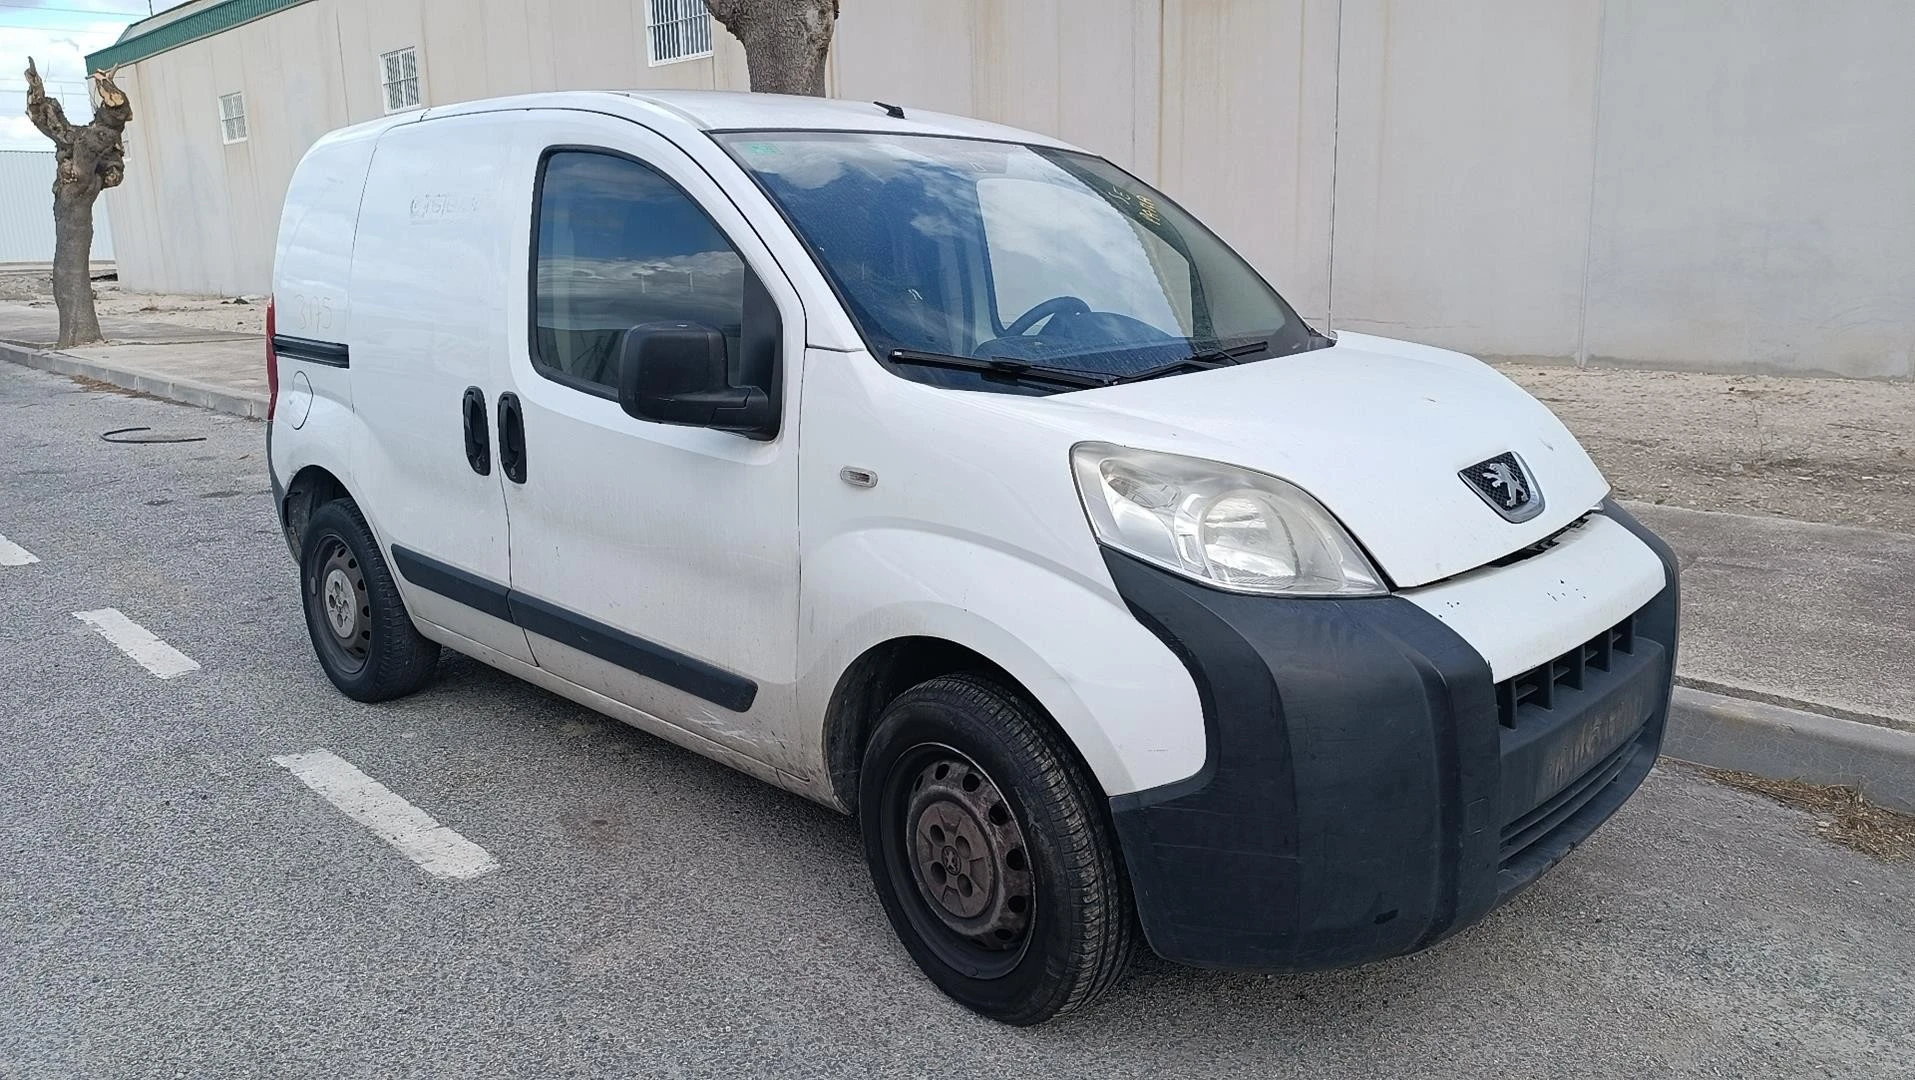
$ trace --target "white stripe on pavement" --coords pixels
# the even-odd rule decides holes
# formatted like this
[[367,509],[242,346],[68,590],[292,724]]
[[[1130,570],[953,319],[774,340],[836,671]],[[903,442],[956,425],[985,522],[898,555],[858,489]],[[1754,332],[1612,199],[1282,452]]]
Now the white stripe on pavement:
[[75,617],[88,624],[123,652],[161,679],[170,679],[200,669],[200,664],[172,647],[116,609],[109,608],[95,611],[73,613]]
[[0,534],[0,566],[23,566],[39,562],[38,557],[16,544],[10,541],[4,536]]
[[345,760],[322,748],[305,753],[274,757],[273,761],[286,769],[346,815],[374,832],[434,877],[457,880],[469,879],[500,869],[500,864],[487,851],[446,827]]

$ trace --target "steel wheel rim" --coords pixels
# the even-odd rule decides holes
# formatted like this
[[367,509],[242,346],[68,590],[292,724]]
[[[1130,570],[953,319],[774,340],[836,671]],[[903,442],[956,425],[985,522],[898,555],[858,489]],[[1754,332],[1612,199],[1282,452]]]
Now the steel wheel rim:
[[338,536],[327,536],[322,543],[317,568],[307,583],[308,600],[315,617],[316,636],[341,670],[354,673],[363,668],[369,657],[372,625],[369,595],[362,566],[347,544]]
[[919,936],[944,963],[973,978],[999,978],[1013,970],[1028,952],[1037,916],[1036,886],[1027,839],[1014,807],[986,771],[965,753],[941,744],[921,744],[902,755],[892,769],[885,789],[888,862],[906,912]]

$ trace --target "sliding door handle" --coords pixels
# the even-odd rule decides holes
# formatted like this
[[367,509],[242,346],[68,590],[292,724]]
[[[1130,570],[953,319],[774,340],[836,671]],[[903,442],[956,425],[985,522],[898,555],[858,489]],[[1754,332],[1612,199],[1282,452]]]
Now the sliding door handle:
[[522,410],[517,394],[508,392],[500,395],[498,402],[499,448],[500,466],[506,477],[513,482],[523,484],[526,478],[526,452]]
[[484,392],[474,385],[467,388],[464,394],[463,404],[465,453],[471,468],[481,476],[489,475],[491,470],[490,432]]

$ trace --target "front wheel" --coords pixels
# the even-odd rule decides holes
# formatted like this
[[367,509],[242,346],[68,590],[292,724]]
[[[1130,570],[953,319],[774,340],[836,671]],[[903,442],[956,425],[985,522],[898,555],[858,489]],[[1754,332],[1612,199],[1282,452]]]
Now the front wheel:
[[1008,1023],[1029,1026],[1093,1001],[1108,990],[1128,966],[1135,931],[1128,883],[1118,862],[1099,793],[1042,715],[1020,697],[980,675],[953,675],[928,680],[898,697],[885,711],[865,753],[860,782],[860,820],[869,868],[892,925],[921,970],[945,993],[977,1013]]

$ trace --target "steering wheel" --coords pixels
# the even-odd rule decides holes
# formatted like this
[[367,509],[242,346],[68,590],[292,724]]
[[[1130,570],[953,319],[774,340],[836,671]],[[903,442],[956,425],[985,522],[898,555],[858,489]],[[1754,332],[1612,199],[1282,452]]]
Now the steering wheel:
[[1058,296],[1035,305],[1020,316],[1005,329],[1003,337],[1025,335],[1034,325],[1048,316],[1067,314],[1081,314],[1090,312],[1091,308],[1085,301],[1073,296]]

